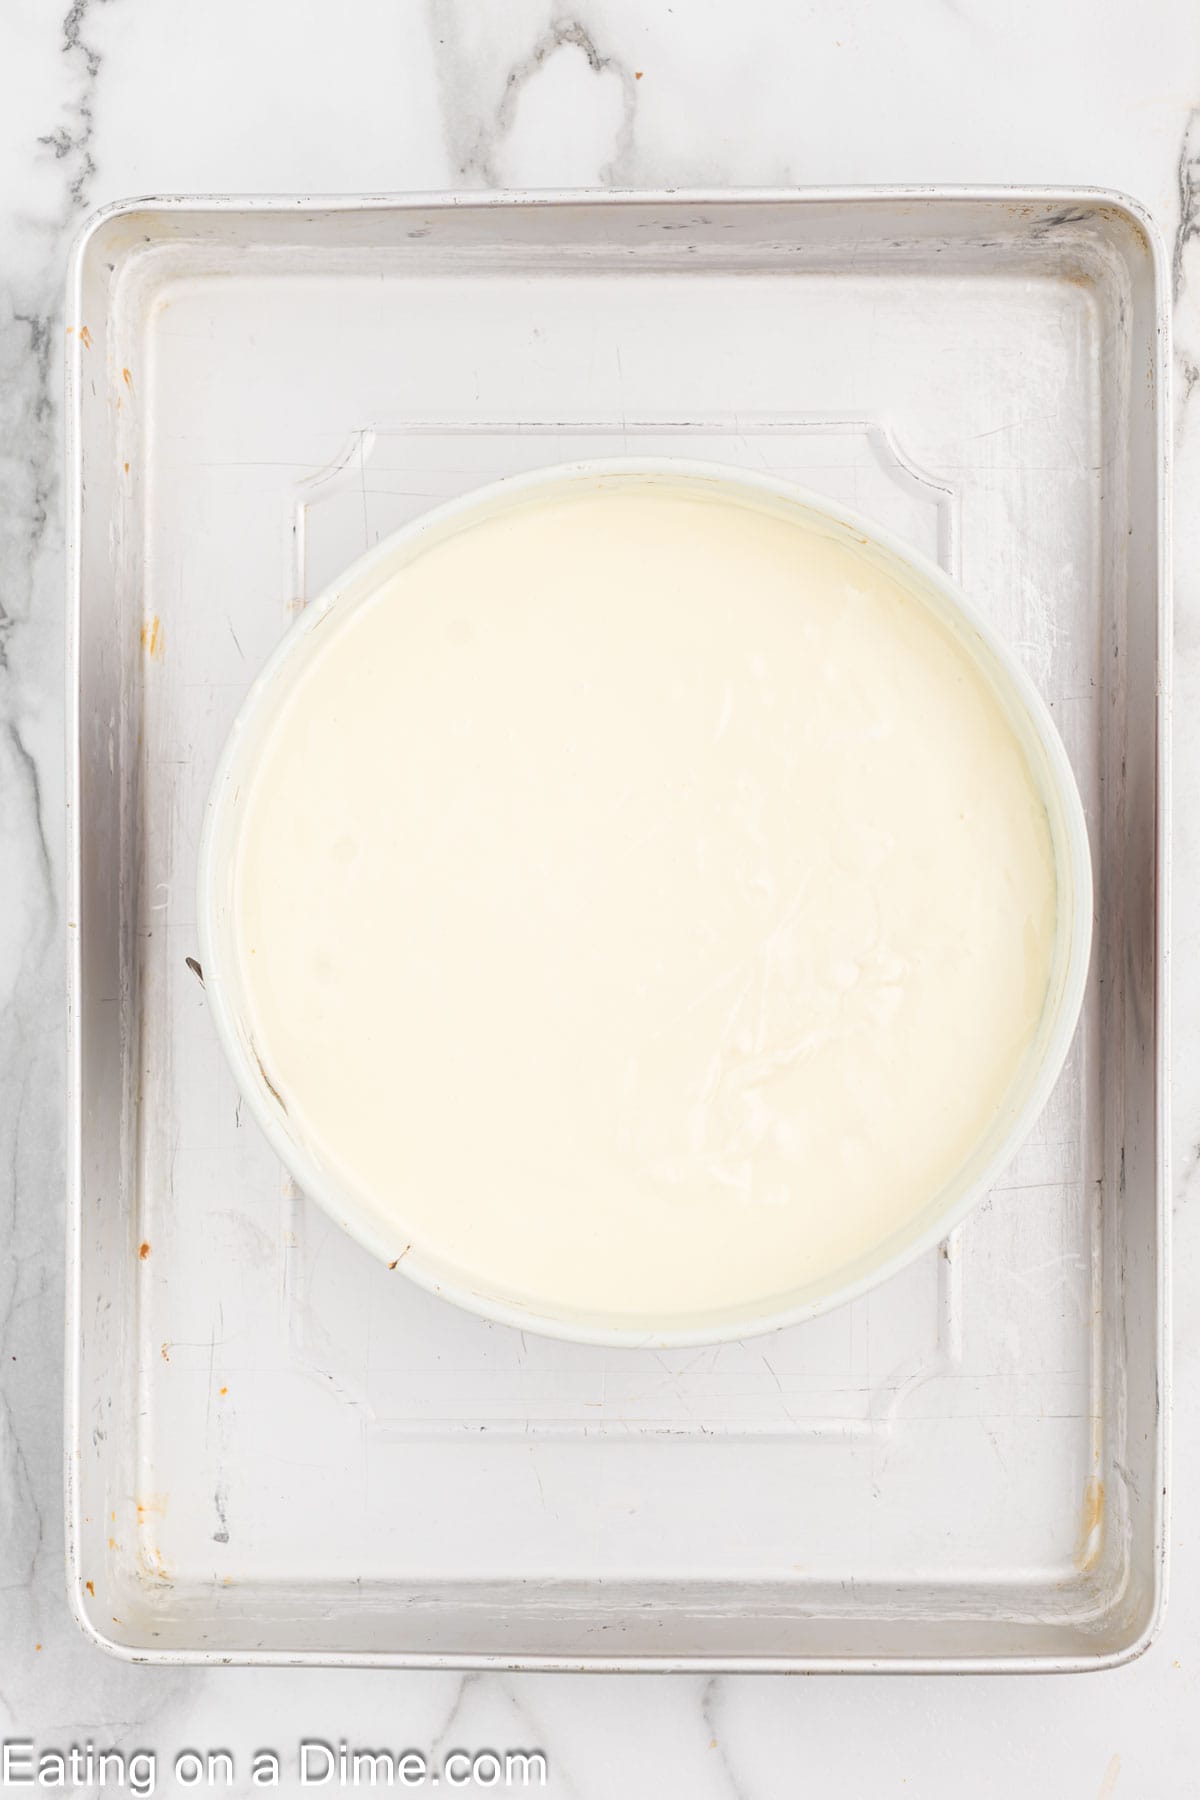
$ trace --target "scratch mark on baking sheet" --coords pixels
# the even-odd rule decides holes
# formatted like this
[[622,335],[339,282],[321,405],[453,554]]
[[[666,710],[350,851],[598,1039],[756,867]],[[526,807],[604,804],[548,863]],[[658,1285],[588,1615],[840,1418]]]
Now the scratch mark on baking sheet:
[[210,1332],[205,1433],[206,1444],[207,1444],[212,1413],[213,1385],[215,1362],[215,1345],[218,1332],[223,1335],[223,1307],[219,1305],[217,1322]]
[[1073,1288],[1077,1276],[1085,1273],[1088,1265],[1085,1258],[1077,1250],[1059,1253],[1041,1262],[1020,1270],[1013,1268],[1004,1271],[1006,1279],[1025,1292],[1043,1300],[1063,1288]]
[[1113,1465],[1135,1498],[1140,1500],[1141,1494],[1137,1476],[1127,1463],[1118,1458],[1113,1457]]
[[782,1396],[784,1392],[778,1373],[765,1355],[760,1355],[760,1360],[763,1366],[767,1371],[780,1395]]
[[257,1049],[252,1046],[256,1063],[265,1085],[286,1116],[288,1109],[279,1091],[273,1083],[267,1073],[261,1057]]
[[659,1351],[653,1351],[653,1358],[667,1378],[667,1384],[690,1421],[694,1416],[693,1409],[689,1396],[684,1392],[680,1376],[688,1371],[673,1368]]
[[628,451],[628,432],[622,357],[619,342],[614,345],[617,372],[618,390],[620,397],[620,410],[621,432],[624,448]]
[[544,1488],[537,1462],[537,1445],[532,1443],[529,1447],[531,1459],[531,1465],[538,1491],[543,1512],[548,1510]]
[[367,492],[365,474],[365,430],[360,430],[358,440],[358,453],[364,537],[364,548],[369,548],[370,544]]

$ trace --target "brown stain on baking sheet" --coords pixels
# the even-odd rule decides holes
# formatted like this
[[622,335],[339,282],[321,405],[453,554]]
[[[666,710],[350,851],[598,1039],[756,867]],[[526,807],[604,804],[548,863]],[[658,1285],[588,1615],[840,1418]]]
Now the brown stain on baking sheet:
[[91,1597],[95,1598],[95,1593],[94,1582],[90,1579],[85,1582],[85,1589]]
[[155,660],[161,659],[165,646],[165,636],[160,619],[156,615],[144,621],[141,630],[141,642],[149,657]]
[[399,1256],[388,1263],[388,1270],[395,1270],[400,1262],[409,1254],[412,1248],[412,1244],[410,1242],[399,1255]]
[[166,1564],[161,1551],[157,1546],[151,1545],[144,1550],[139,1559],[145,1574],[162,1584],[171,1584],[173,1580],[172,1574]]
[[198,959],[191,956],[185,956],[185,963],[186,965],[196,977],[203,988],[204,982],[202,967]]
[[147,1260],[151,1253],[151,1244],[147,1241],[142,1241],[139,1246],[138,1253],[139,1259],[143,1261]]
[[1073,1558],[1075,1568],[1081,1573],[1087,1573],[1096,1565],[1102,1549],[1105,1499],[1104,1483],[1095,1477],[1089,1477],[1085,1484]]
[[90,349],[92,346],[92,340],[90,332],[86,324],[80,327],[79,334],[80,341],[84,347]]
[[126,366],[122,370],[122,377],[126,387],[131,390],[132,388],[132,377],[131,372]]

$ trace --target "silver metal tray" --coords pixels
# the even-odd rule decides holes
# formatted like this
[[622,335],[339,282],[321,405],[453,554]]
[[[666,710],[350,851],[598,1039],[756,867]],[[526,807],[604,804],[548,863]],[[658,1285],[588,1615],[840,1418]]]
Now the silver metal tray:
[[[102,1642],[135,1659],[638,1668],[1093,1668],[1143,1649],[1160,1614],[1165,1543],[1167,360],[1163,254],[1133,203],[1100,192],[845,191],[796,194],[135,201],[94,219],[74,253],[69,295],[72,528],[70,679],[72,1217],[67,1469],[69,1578],[80,1621]],[[850,1308],[763,1341],[666,1355],[552,1343],[471,1318],[387,1274],[294,1192],[239,1105],[192,968],[197,831],[217,750],[250,680],[296,610],[366,545],[435,501],[521,468],[609,451],[705,456],[794,476],[934,553],[993,612],[1052,706],[1080,779],[1096,861],[1097,927],[1091,987],[1068,1068],[1035,1136],[981,1210],[937,1252]]]

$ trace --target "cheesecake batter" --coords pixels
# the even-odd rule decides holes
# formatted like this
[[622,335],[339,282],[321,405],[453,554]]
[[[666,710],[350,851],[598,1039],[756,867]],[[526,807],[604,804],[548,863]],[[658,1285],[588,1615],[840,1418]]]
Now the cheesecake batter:
[[751,505],[650,486],[528,502],[426,549],[361,605],[318,628],[245,793],[234,873],[235,922],[254,1044],[266,1076],[316,1159],[393,1223],[397,1255],[410,1244],[460,1282],[541,1309],[625,1323],[684,1324],[689,1315],[764,1302],[821,1281],[915,1218],[961,1166],[997,1114],[1031,1045],[1046,997],[1057,916],[1054,865],[1046,812],[1006,714],[956,636],[857,545]]

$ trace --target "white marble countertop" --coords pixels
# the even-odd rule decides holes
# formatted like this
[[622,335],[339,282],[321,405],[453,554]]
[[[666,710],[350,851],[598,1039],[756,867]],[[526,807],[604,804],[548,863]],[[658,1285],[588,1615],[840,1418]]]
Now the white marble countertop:
[[[1200,1269],[1200,1059],[1191,1029],[1198,992],[1200,737],[1190,703],[1200,696],[1200,524],[1187,500],[1200,478],[1200,430],[1188,407],[1200,367],[1200,11],[1186,0],[1012,0],[1004,9],[970,0],[826,0],[804,7],[777,0],[584,0],[573,15],[544,0],[351,0],[336,9],[312,0],[72,0],[10,0],[0,20],[0,1222],[0,1737],[155,1748],[163,1765],[187,1745],[238,1752],[237,1792],[248,1792],[248,1752],[312,1736],[442,1747],[542,1747],[556,1795],[723,1796],[1179,1796],[1193,1789],[1200,1746],[1200,1563],[1189,1527],[1200,1477],[1199,1332],[1188,1298]],[[1141,1661],[1108,1675],[992,1678],[572,1677],[136,1668],[109,1659],[82,1637],[65,1603],[60,1492],[63,1268],[62,635],[61,304],[66,246],[85,212],[120,195],[175,191],[373,191],[497,185],[780,185],[927,181],[1112,185],[1148,203],[1174,250],[1177,311],[1177,594],[1175,900],[1175,1428],[1171,1596],[1164,1631]]]

